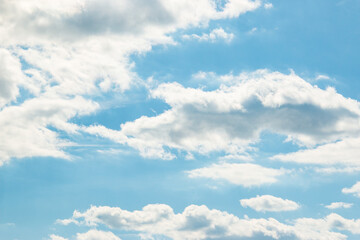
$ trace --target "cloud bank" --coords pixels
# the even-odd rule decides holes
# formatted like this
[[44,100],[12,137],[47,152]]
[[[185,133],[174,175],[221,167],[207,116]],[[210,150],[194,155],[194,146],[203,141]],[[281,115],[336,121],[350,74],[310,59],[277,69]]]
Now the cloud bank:
[[[162,204],[152,204],[146,206],[141,210],[129,211],[114,207],[92,207],[84,212],[75,211],[71,220],[75,221],[78,225],[93,226],[103,225],[112,229],[128,231],[134,231],[149,237],[154,236],[165,236],[175,240],[186,239],[232,239],[251,238],[264,236],[273,239],[297,239],[304,240],[315,239],[319,240],[331,239],[338,240],[347,238],[347,236],[337,231],[345,231],[354,234],[360,234],[360,220],[345,219],[339,215],[333,213],[323,218],[318,219],[308,218],[302,218],[294,220],[292,225],[283,224],[272,218],[264,219],[255,219],[245,218],[243,219],[229,213],[213,209],[210,209],[205,206],[190,205],[181,213],[176,214],[170,206]],[[58,220],[59,223],[67,223],[72,221],[66,221]]]
[[78,133],[79,126],[69,123],[72,117],[95,113],[101,106],[92,99],[111,92],[121,93],[142,82],[132,70],[134,64],[130,59],[130,55],[150,51],[153,45],[174,44],[171,34],[181,29],[187,29],[195,27],[205,27],[210,21],[237,17],[245,12],[252,11],[261,6],[261,1],[239,0],[228,0],[223,7],[219,7],[217,1],[211,0],[190,1],[164,0],[65,0],[58,3],[42,0],[0,0],[0,82],[0,128],[5,130],[0,132],[0,138],[8,141],[0,143],[0,165],[13,158],[40,156],[70,158],[64,150],[70,143],[59,137],[59,131],[64,131],[68,134]]
[[[165,83],[150,91],[151,98],[161,99],[169,105],[170,109],[154,117],[143,116],[135,121],[124,123],[119,131],[107,129],[101,126],[93,126],[87,129],[87,132],[109,138],[120,143],[127,144],[139,150],[142,156],[167,159],[173,159],[175,155],[165,149],[169,148],[190,152],[205,154],[215,151],[222,151],[230,155],[241,155],[248,150],[250,145],[255,143],[259,140],[261,132],[268,131],[287,136],[288,141],[292,141],[300,146],[311,147],[321,144],[342,144],[340,142],[332,143],[340,139],[357,139],[360,129],[360,104],[355,100],[346,98],[339,94],[332,88],[322,89],[307,82],[293,73],[288,75],[277,72],[270,72],[266,70],[260,70],[250,73],[244,73],[237,76],[229,75],[218,78],[222,83],[218,89],[211,91],[195,88],[187,88],[177,83]],[[350,159],[339,158],[340,151],[328,160],[325,156],[316,158],[315,162],[320,164],[333,163],[353,164],[356,160],[349,155],[355,151],[356,142],[347,145],[351,152],[347,155]],[[285,161],[292,154],[275,156],[274,158]],[[310,162],[315,161],[306,156],[299,156],[300,161]],[[304,153],[317,151],[317,149],[304,150]],[[347,152],[347,148],[340,147],[342,151]],[[302,154],[302,150],[294,155]],[[294,162],[298,158],[292,157]],[[327,148],[327,145],[318,148]]]

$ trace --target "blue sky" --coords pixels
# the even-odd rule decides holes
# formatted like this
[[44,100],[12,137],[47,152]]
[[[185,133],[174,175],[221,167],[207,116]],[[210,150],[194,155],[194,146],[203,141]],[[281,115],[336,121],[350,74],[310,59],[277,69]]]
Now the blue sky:
[[56,2],[42,1],[0,1],[0,46],[0,174],[0,240],[36,240],[206,239],[359,239],[360,230],[359,201],[360,193],[360,112],[359,77],[360,3],[355,0],[311,1],[191,0],[115,1],[84,0]]

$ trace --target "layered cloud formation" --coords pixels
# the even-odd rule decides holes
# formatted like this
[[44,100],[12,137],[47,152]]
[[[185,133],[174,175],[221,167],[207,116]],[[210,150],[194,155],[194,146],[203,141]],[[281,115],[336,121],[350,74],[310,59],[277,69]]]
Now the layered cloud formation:
[[[108,130],[100,126],[91,126],[86,132],[97,134],[131,146],[139,150],[144,157],[152,157],[170,159],[176,157],[170,152],[164,148],[175,149],[203,154],[215,151],[223,151],[230,155],[240,155],[249,149],[250,145],[258,141],[262,131],[268,131],[287,136],[288,141],[292,141],[298,145],[310,147],[326,143],[340,146],[342,142],[331,143],[340,139],[351,142],[356,141],[360,128],[360,104],[355,100],[346,98],[339,94],[332,88],[322,89],[312,85],[293,73],[287,75],[277,72],[270,72],[266,70],[260,70],[252,73],[244,73],[237,76],[229,75],[218,78],[223,82],[218,89],[211,91],[206,91],[202,89],[187,88],[177,83],[165,83],[151,91],[151,96],[164,101],[169,105],[170,109],[154,117],[142,117],[134,121],[122,124],[120,131]],[[333,164],[340,163],[353,165],[358,161],[349,152],[344,159],[335,154],[332,158],[327,158],[330,153],[321,157],[321,149],[328,148],[327,144],[315,149],[301,151],[293,154],[274,156],[274,159],[294,161],[299,160],[321,164]],[[346,144],[347,148],[338,147],[343,151],[356,151],[355,144]],[[320,151],[315,160],[301,154],[315,154]],[[338,148],[333,149],[339,154]]]
[[[184,156],[188,161],[206,157],[209,163],[183,164],[187,166],[177,170],[192,181],[200,179],[230,183],[231,187],[248,191],[262,191],[260,187],[278,183],[292,172],[301,171],[296,164],[305,164],[320,174],[360,172],[360,104],[357,100],[345,97],[331,87],[321,88],[292,72],[288,74],[265,69],[235,74],[219,75],[213,72],[197,72],[189,82],[163,82],[156,80],[151,84],[138,76],[134,69],[133,55],[147,53],[156,45],[179,45],[181,40],[216,41],[221,40],[230,44],[237,39],[229,29],[218,26],[207,27],[214,21],[229,19],[259,8],[270,9],[274,7],[271,3],[257,0],[65,0],[56,2],[45,0],[0,0],[0,144],[0,166],[14,159],[37,157],[51,157],[72,160],[68,147],[80,145],[76,136],[93,138],[97,136],[134,149],[144,158],[171,160]],[[202,205],[190,205],[178,214],[167,204],[150,204],[139,210],[131,211],[109,206],[91,207],[83,212],[76,210],[71,218],[56,221],[63,225],[74,224],[82,229],[72,236],[49,235],[50,240],[120,240],[120,233],[130,233],[145,239],[153,239],[158,236],[174,239],[244,239],[255,238],[315,240],[328,239],[347,239],[346,234],[360,234],[360,219],[349,219],[333,213],[323,217],[287,219],[261,218],[261,214],[292,212],[296,213],[302,210],[302,203],[270,195],[259,195],[253,198],[239,199],[244,211],[255,212],[260,218],[241,217]],[[94,123],[77,123],[73,121],[105,109],[102,99],[125,95],[136,87],[141,88],[150,99],[161,102],[167,107],[151,116],[141,114],[134,120],[124,122],[117,128]],[[258,144],[262,141],[263,132],[282,136],[297,149],[292,152],[278,152],[255,160]],[[348,197],[360,197],[360,182],[355,181],[335,191]],[[325,211],[355,209],[355,204],[329,199]],[[208,82],[207,87],[196,87],[197,80]],[[318,75],[315,80],[329,80],[328,75]],[[191,34],[196,27],[196,34]]]
[[68,123],[71,118],[95,112],[100,107],[93,98],[109,92],[123,92],[141,80],[132,71],[133,63],[128,59],[131,54],[145,52],[155,45],[164,44],[175,44],[170,34],[179,29],[186,29],[192,27],[206,26],[212,20],[236,17],[245,12],[254,10],[262,5],[259,1],[241,0],[226,1],[225,6],[218,6],[216,1],[211,0],[189,1],[138,0],[106,1],[89,0],[63,1],[55,3],[44,0],[40,1],[26,0],[17,1],[1,0],[0,5],[0,78],[0,127],[7,130],[1,132],[0,138],[8,140],[0,143],[0,165],[12,158],[43,156],[70,158],[63,148],[71,144],[60,138],[58,132],[63,130],[68,134],[73,134],[78,131],[78,126]]
[[[130,211],[112,207],[93,207],[82,213],[75,210],[72,219],[58,220],[58,223],[67,225],[72,222],[78,224],[92,227],[102,225],[114,229],[137,232],[143,236],[148,236],[148,239],[152,239],[151,236],[165,236],[175,240],[185,239],[189,240],[194,239],[236,239],[262,237],[267,237],[271,239],[297,239],[304,240],[315,239],[319,240],[324,239],[332,239],[337,240],[348,238],[344,234],[337,231],[346,231],[355,234],[360,234],[360,219],[354,220],[346,219],[336,214],[331,214],[323,218],[318,219],[308,218],[302,218],[294,220],[292,225],[283,224],[272,218],[264,219],[258,219],[240,218],[229,213],[209,208],[203,205],[201,206],[193,205],[186,207],[182,213],[176,214],[170,206],[162,204],[146,205],[142,210]],[[295,205],[288,200],[281,200],[281,205],[292,205],[292,209]],[[275,200],[279,203],[279,199]]]

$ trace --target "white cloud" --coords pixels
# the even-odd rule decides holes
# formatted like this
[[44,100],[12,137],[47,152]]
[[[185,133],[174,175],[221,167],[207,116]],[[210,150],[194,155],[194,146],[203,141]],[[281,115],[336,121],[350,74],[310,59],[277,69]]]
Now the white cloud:
[[321,80],[330,80],[330,77],[326,75],[325,75],[320,74],[316,76],[315,80],[318,80],[316,81]]
[[9,106],[0,111],[0,126],[4,126],[0,132],[0,139],[6,139],[6,141],[0,141],[0,165],[7,161],[12,157],[21,158],[35,156],[51,156],[55,157],[68,158],[68,155],[62,151],[62,148],[68,146],[70,143],[64,140],[59,139],[57,133],[47,128],[50,126],[69,133],[75,133],[79,129],[76,125],[66,122],[73,117],[84,115],[93,112],[98,108],[97,104],[81,97],[77,97],[66,99],[59,98],[55,96],[42,95],[44,96],[28,100],[19,106]]
[[338,202],[334,202],[329,205],[324,206],[329,209],[347,208],[350,208],[354,205],[351,203]]
[[331,232],[332,236],[325,234],[329,234],[331,230],[347,231],[353,234],[360,234],[360,219],[346,219],[341,216],[333,213],[322,219],[304,218],[297,219],[294,226],[298,239],[320,239],[324,240],[329,239],[347,239],[347,236],[341,233],[337,232]]
[[[212,20],[235,17],[242,13],[254,10],[259,7],[261,3],[248,0],[228,0],[225,8],[219,11],[214,0],[193,0],[155,0],[150,2],[145,0],[64,0],[60,3],[46,0],[20,0],[16,1],[0,0],[0,62],[0,128],[5,130],[0,132],[0,138],[8,140],[0,142],[0,165],[13,157],[49,156],[56,157],[67,157],[63,146],[70,144],[59,138],[56,131],[63,130],[73,134],[80,127],[69,123],[70,118],[79,115],[92,113],[100,106],[88,100],[110,91],[123,92],[139,81],[137,75],[132,70],[133,64],[128,57],[134,53],[149,51],[154,45],[175,43],[169,35],[180,29],[206,26]],[[29,92],[26,99],[19,99],[20,87]],[[50,130],[50,126],[56,129]]]
[[182,37],[185,39],[195,39],[199,41],[207,41],[214,42],[218,40],[223,40],[227,42],[231,42],[233,40],[234,36],[234,34],[225,32],[225,30],[221,28],[219,28],[212,30],[209,34],[205,34],[205,33],[201,35],[194,34],[188,35],[183,35]]
[[[360,164],[360,147],[360,138],[347,138],[336,142],[322,145],[312,149],[307,149],[296,152],[285,154],[279,154],[272,157],[272,159],[278,160],[286,162],[293,162],[309,164],[330,165],[337,165],[337,164],[350,166],[351,167],[355,167],[353,170],[355,171]],[[348,171],[349,167],[344,169],[340,168],[339,171]]]
[[315,168],[315,171],[319,173],[327,174],[342,173],[352,174],[358,172],[360,172],[360,167],[343,167],[339,168],[333,167],[329,167],[327,168]]
[[21,69],[21,65],[19,59],[11,54],[8,50],[0,48],[0,87],[1,85],[0,92],[0,109],[6,104],[11,103],[9,102],[14,101],[19,94],[19,85],[25,85],[25,80],[26,78]]
[[259,0],[252,1],[244,0],[229,0],[231,1],[227,1],[222,11],[218,13],[215,17],[216,18],[234,18],[238,17],[241,14],[245,13],[245,12],[254,10],[261,6],[261,1]]
[[344,188],[343,187],[342,192],[348,194],[353,194],[355,196],[360,198],[360,181],[358,182],[351,187],[349,188]]
[[96,230],[91,230],[85,233],[78,233],[76,239],[79,240],[121,240],[121,239],[111,232],[108,232]]
[[261,195],[263,196],[258,196],[253,198],[240,200],[241,205],[244,207],[249,207],[259,212],[271,212],[290,211],[297,210],[300,206],[295,202],[290,200],[272,196],[270,195]]
[[267,168],[254,164],[244,163],[223,163],[221,164],[214,164],[208,167],[201,168],[192,170],[187,172],[190,178],[208,178],[216,180],[224,180],[237,185],[241,185],[245,187],[258,186],[260,185],[274,183],[278,181],[278,177],[286,173],[287,171],[283,169],[279,169]]
[[[87,232],[83,233],[77,233],[76,236],[76,240],[122,240],[113,233],[108,231],[102,231],[94,229],[92,229]],[[64,238],[60,236],[52,234],[51,236],[50,234],[50,240],[69,240],[66,238]],[[71,221],[68,223],[73,222],[75,221]],[[66,221],[62,222],[65,223]]]
[[66,238],[64,238],[60,236],[52,234],[51,236],[50,234],[50,240],[69,240]]
[[[1,1],[2,24],[0,30],[3,36],[9,36],[8,40],[3,38],[0,43],[7,44],[30,44],[38,42],[42,43],[50,41],[82,41],[89,37],[103,36],[110,37],[114,35],[139,37],[144,39],[153,40],[164,38],[164,34],[173,32],[180,28],[186,28],[196,26],[205,25],[211,20],[227,18],[234,18],[246,12],[254,10],[261,5],[260,1],[242,0],[227,0],[223,10],[217,11],[217,1],[209,0],[200,0],[196,1],[186,0],[181,1],[175,0],[156,0],[150,2],[146,0],[123,0],[119,1],[111,0],[93,0],[61,1],[64,3],[50,5],[48,1],[22,0],[16,2],[10,1]],[[137,12],[136,17],[132,12]]]
[[253,34],[259,30],[255,27],[253,27],[249,32],[248,30],[248,34]]
[[[355,100],[346,98],[339,94],[332,87],[324,90],[312,85],[293,73],[287,75],[277,72],[270,72],[266,70],[259,70],[252,73],[244,73],[237,76],[227,75],[219,79],[222,84],[218,89],[211,91],[206,91],[202,89],[186,88],[177,83],[165,83],[151,91],[151,97],[165,101],[171,108],[163,113],[153,117],[144,116],[134,121],[122,124],[120,131],[107,130],[99,126],[93,126],[88,130],[108,138],[111,131],[111,139],[121,143],[125,143],[139,150],[143,156],[170,159],[176,157],[163,147],[191,152],[197,152],[204,154],[214,151],[223,151],[229,154],[242,154],[248,149],[249,145],[259,140],[260,133],[265,130],[287,136],[289,140],[301,145],[310,147],[318,144],[331,142],[346,137],[358,136],[360,132],[360,104]],[[314,162],[339,162],[339,160],[319,158]],[[275,157],[287,160],[280,155]]]
[[146,205],[142,210],[130,211],[115,207],[92,207],[83,213],[75,211],[72,218],[80,222],[81,225],[93,226],[104,225],[112,229],[116,229],[137,232],[143,236],[161,236],[165,236],[175,240],[186,239],[190,240],[213,239],[231,239],[252,238],[264,236],[274,239],[293,239],[308,240],[310,239],[323,240],[331,239],[336,240],[342,240],[347,238],[347,236],[337,231],[345,231],[355,234],[360,234],[360,219],[346,219],[336,214],[331,214],[323,218],[316,219],[310,218],[304,218],[296,219],[293,225],[283,224],[272,218],[262,219],[240,218],[226,212],[208,208],[205,206],[190,205],[181,213],[175,214],[172,208],[167,205],[161,204]]
[[271,3],[266,3],[265,5],[264,3],[264,8],[266,9],[270,9],[273,8],[273,4]]

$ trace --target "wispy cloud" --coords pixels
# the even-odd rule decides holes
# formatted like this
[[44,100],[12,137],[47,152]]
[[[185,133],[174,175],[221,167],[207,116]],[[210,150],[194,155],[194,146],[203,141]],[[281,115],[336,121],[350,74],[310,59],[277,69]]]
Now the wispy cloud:
[[329,205],[324,206],[329,209],[347,208],[350,208],[354,205],[351,203],[338,202],[334,202]]
[[225,30],[221,28],[218,28],[213,30],[208,34],[204,33],[201,35],[194,34],[188,35],[183,35],[182,38],[187,40],[194,39],[200,41],[208,41],[213,42],[221,40],[223,40],[228,43],[232,41],[234,37],[234,34],[225,32]]

